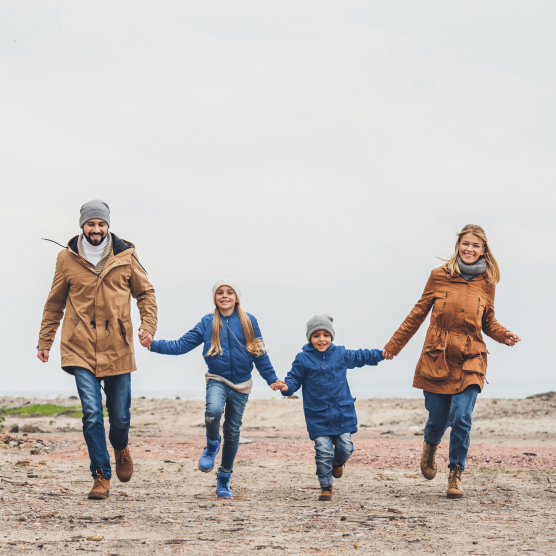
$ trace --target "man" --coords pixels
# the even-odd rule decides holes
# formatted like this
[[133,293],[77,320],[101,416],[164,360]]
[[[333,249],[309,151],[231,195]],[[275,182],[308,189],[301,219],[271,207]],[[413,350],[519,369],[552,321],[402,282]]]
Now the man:
[[134,245],[109,232],[110,212],[108,205],[98,199],[82,205],[79,224],[83,232],[69,241],[67,248],[58,255],[55,274],[51,290],[45,305],[37,349],[39,359],[46,363],[57,330],[65,312],[61,340],[62,370],[74,375],[83,409],[83,431],[91,462],[90,468],[94,481],[88,499],[107,499],[110,490],[111,468],[104,427],[101,382],[103,382],[110,426],[109,439],[114,450],[117,476],[121,482],[130,481],[134,469],[128,445],[128,433],[130,424],[131,374],[136,368],[130,314],[130,295],[136,299],[141,318],[140,339],[154,337],[157,324],[157,308],[154,290],[137,258]]

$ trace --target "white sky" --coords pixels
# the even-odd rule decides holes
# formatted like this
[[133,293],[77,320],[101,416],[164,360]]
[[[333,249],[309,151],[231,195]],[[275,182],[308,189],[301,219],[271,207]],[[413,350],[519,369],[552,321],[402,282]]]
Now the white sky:
[[[0,181],[2,185],[3,271],[1,275],[2,391],[60,392],[74,390],[73,379],[61,371],[57,344],[48,365],[39,364],[35,351],[41,315],[59,248],[40,239],[45,236],[64,244],[78,232],[79,206],[93,198],[104,199],[112,209],[112,232],[134,243],[156,289],[159,302],[159,338],[177,339],[211,310],[211,285],[219,276],[233,276],[243,287],[243,307],[257,316],[278,374],[284,376],[304,342],[305,322],[317,312],[334,315],[338,342],[350,348],[381,348],[417,301],[431,269],[440,264],[434,257],[451,255],[457,230],[469,222],[485,227],[503,277],[496,294],[499,321],[524,338],[514,350],[489,342],[491,354],[486,395],[523,395],[556,388],[552,344],[555,295],[551,277],[556,269],[549,250],[555,240],[556,118],[555,104],[556,3],[545,1],[299,1],[48,2],[7,0],[0,7]],[[135,394],[202,392],[205,366],[199,350],[178,359],[140,352],[133,380]],[[353,395],[421,395],[410,386],[426,325],[395,361],[352,372]],[[257,395],[272,395],[259,379]]]

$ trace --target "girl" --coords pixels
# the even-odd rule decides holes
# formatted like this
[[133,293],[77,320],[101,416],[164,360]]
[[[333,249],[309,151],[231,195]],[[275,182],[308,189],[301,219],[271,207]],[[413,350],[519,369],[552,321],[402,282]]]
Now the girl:
[[185,354],[204,343],[203,354],[208,367],[206,375],[206,406],[205,417],[207,444],[198,462],[199,470],[209,472],[213,469],[216,456],[220,448],[221,440],[219,433],[221,415],[225,413],[223,432],[224,439],[222,459],[217,476],[217,497],[222,498],[232,498],[230,480],[239,443],[242,418],[252,385],[251,371],[254,365],[273,390],[279,390],[284,383],[278,379],[267,354],[256,319],[243,311],[240,304],[241,292],[235,280],[218,280],[213,287],[214,313],[206,315],[197,326],[176,341],[153,340],[147,337],[141,339],[141,344],[156,353],[175,355]]
[[449,473],[447,497],[462,498],[461,474],[464,470],[469,446],[473,411],[477,395],[484,386],[487,364],[487,349],[482,337],[481,330],[498,342],[513,346],[521,339],[499,324],[494,315],[495,288],[500,279],[500,271],[488,244],[484,230],[478,225],[467,225],[459,232],[454,254],[444,265],[432,271],[421,298],[385,347],[383,353],[386,359],[398,355],[424,321],[429,311],[433,310],[422,353],[416,368],[413,386],[423,390],[429,417],[425,428],[421,470],[424,477],[430,481],[435,477],[437,468],[435,460],[436,450],[447,428],[451,426],[449,453]]

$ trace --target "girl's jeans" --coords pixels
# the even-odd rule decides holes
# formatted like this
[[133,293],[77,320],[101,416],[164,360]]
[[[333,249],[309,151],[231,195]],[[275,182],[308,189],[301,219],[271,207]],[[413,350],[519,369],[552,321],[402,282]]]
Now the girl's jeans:
[[479,391],[479,385],[471,385],[458,394],[440,394],[424,391],[425,405],[430,414],[425,427],[424,440],[431,445],[439,445],[449,425],[451,427],[449,453],[449,468],[454,469],[458,464],[462,471],[465,469],[465,464],[470,443],[470,434],[472,426],[472,414]]
[[317,469],[316,473],[319,479],[320,486],[325,488],[333,484],[332,468],[341,466],[347,462],[354,450],[351,433],[344,433],[340,435],[315,437],[314,440],[316,453],[315,457]]
[[111,479],[111,472],[110,457],[107,449],[106,436],[104,424],[101,382],[103,380],[110,426],[109,437],[110,442],[114,449],[122,451],[128,444],[128,435],[130,424],[131,385],[131,373],[98,378],[89,370],[77,367],[73,367],[74,374],[79,395],[82,405],[83,419],[83,433],[88,449],[90,460],[90,470],[93,477],[100,475],[107,479]]
[[228,473],[232,473],[235,457],[238,450],[243,413],[249,396],[236,391],[221,382],[211,379],[206,385],[206,402],[205,421],[207,438],[212,441],[219,440],[220,421],[223,413],[225,417],[223,428],[224,440],[222,450],[222,460],[219,470]]

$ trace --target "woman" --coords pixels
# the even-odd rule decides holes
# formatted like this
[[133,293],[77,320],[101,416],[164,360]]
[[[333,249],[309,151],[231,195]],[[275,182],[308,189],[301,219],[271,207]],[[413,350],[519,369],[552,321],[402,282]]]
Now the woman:
[[422,324],[431,309],[433,310],[422,353],[416,368],[413,386],[423,390],[429,417],[425,428],[421,470],[424,477],[431,481],[435,476],[437,468],[435,458],[437,448],[447,428],[451,426],[449,454],[449,474],[447,497],[462,498],[461,474],[464,470],[469,446],[473,411],[477,395],[484,386],[487,364],[487,349],[482,337],[482,331],[498,342],[513,346],[521,339],[499,324],[494,313],[495,285],[501,280],[498,265],[488,245],[486,234],[479,225],[466,225],[458,235],[454,254],[444,265],[432,271],[421,298],[385,347],[383,353],[386,359],[398,355]]
[[204,343],[203,354],[208,367],[206,375],[206,404],[205,419],[207,444],[197,465],[202,472],[211,472],[220,447],[221,439],[219,432],[221,416],[225,412],[223,431],[224,440],[221,466],[218,470],[216,491],[219,498],[232,498],[230,483],[234,462],[238,449],[242,419],[252,385],[251,371],[254,365],[273,390],[278,390],[285,384],[278,379],[267,354],[257,321],[253,316],[243,311],[240,304],[241,292],[237,282],[227,279],[216,282],[213,289],[214,312],[205,316],[196,326],[177,341],[153,340],[147,337],[141,338],[142,345],[150,348],[151,352],[174,355],[185,354]]

